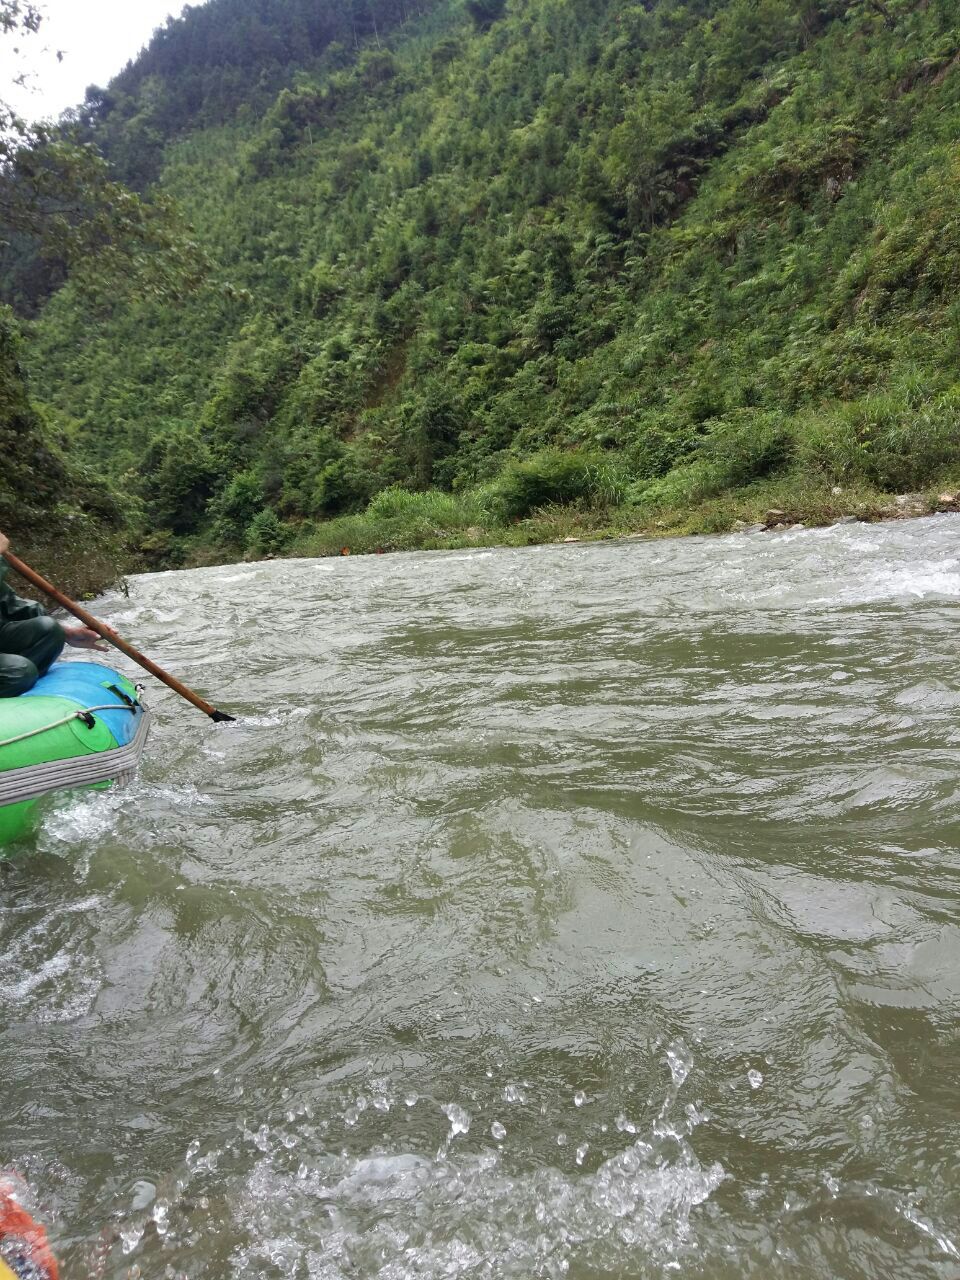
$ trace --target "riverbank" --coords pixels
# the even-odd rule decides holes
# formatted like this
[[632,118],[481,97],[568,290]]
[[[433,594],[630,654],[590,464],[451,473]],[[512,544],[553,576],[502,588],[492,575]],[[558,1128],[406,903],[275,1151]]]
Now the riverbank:
[[550,451],[511,465],[493,483],[462,493],[391,488],[378,493],[363,511],[324,521],[283,524],[268,508],[252,521],[258,533],[255,542],[212,541],[209,535],[192,539],[147,538],[128,567],[136,571],[204,567],[241,561],[507,546],[524,546],[637,537],[680,537],[800,526],[823,526],[842,521],[876,522],[960,510],[960,471],[941,472],[936,483],[921,490],[900,493],[865,483],[841,483],[805,472],[788,472],[717,491],[694,472],[686,478],[673,476],[639,491],[615,464],[601,457]]
[[637,536],[657,537],[703,535],[803,526],[817,527],[845,521],[873,522],[902,519],[960,510],[960,484],[942,484],[918,493],[894,494],[863,486],[807,486],[770,481],[733,494],[711,498],[691,506],[551,505],[507,524],[482,520],[482,512],[464,507],[454,496],[436,493],[413,494],[397,491],[377,509],[323,523],[302,532],[273,554],[315,557],[493,546],[526,546],[577,540],[588,541]]
[[[25,532],[12,525],[11,549],[40,574],[74,600],[89,601],[123,582],[124,575],[138,567],[129,550],[120,537],[95,536],[78,520],[76,525],[49,536],[29,527]],[[38,599],[47,607],[49,600],[11,570],[8,576],[9,585],[19,595],[25,598]]]

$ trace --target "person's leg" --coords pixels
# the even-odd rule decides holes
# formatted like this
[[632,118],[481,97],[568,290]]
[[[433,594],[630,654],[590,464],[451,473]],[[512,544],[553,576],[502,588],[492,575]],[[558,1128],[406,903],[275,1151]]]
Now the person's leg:
[[32,688],[39,677],[38,669],[33,662],[17,655],[0,653],[0,699],[16,697]]
[[40,676],[44,675],[59,656],[65,643],[63,627],[54,618],[44,615],[39,617],[17,622],[10,622],[0,625],[0,654],[14,655],[26,659],[35,666]]

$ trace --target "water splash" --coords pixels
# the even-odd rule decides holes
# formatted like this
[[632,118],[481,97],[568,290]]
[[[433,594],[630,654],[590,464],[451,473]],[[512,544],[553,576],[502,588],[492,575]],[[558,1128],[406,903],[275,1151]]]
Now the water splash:
[[469,1134],[471,1123],[471,1116],[464,1108],[456,1104],[446,1104],[441,1109],[450,1122],[449,1139],[453,1139],[461,1135]]

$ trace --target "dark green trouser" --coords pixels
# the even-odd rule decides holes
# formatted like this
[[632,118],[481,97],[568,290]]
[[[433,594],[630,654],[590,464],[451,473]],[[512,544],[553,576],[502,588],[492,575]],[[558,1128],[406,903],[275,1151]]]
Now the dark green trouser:
[[64,633],[60,624],[48,616],[41,616],[23,621],[0,623],[0,698],[16,696],[29,690],[48,669],[61,653],[64,643]]

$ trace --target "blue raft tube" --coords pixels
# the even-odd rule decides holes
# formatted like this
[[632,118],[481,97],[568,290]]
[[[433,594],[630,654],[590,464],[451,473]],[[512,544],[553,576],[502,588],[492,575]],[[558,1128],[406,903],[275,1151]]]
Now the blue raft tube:
[[0,701],[0,847],[29,829],[38,799],[54,792],[97,788],[129,782],[137,770],[152,719],[136,685],[116,670],[92,661],[59,661],[27,693]]

